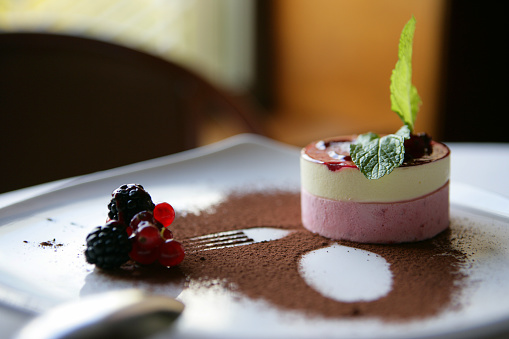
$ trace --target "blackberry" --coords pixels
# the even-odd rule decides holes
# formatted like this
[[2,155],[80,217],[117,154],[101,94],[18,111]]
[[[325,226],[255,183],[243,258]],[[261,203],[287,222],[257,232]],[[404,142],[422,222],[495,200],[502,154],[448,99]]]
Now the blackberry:
[[128,226],[133,216],[142,211],[153,211],[155,206],[148,192],[146,192],[142,185],[134,184],[127,184],[121,186],[112,192],[112,198],[108,206],[109,210],[108,217],[113,220],[118,220]]
[[432,143],[432,137],[425,133],[420,133],[418,134],[411,134],[409,139],[405,140],[404,144],[405,148],[405,162],[411,162],[415,159],[417,159],[425,155],[429,155],[433,152],[431,141]]
[[85,254],[87,262],[103,269],[112,269],[117,268],[129,260],[129,254],[132,245],[129,239],[124,225],[117,221],[109,221],[106,225],[97,227],[86,237],[87,248]]

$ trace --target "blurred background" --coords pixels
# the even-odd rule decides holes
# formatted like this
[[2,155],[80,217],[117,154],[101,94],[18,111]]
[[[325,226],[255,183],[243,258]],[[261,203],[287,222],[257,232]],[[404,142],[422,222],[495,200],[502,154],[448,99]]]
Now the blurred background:
[[[508,142],[506,95],[507,64],[505,16],[501,1],[437,0],[313,0],[40,0],[0,0],[0,33],[25,32],[41,32],[83,37],[120,45],[170,61],[187,68],[226,93],[244,110],[256,125],[256,132],[299,147],[322,137],[365,132],[392,133],[401,126],[401,121],[390,109],[389,88],[390,74],[396,62],[399,36],[405,23],[414,15],[417,20],[413,59],[413,80],[423,101],[417,121],[416,132],[427,131],[434,139],[453,141]],[[218,115],[208,115],[197,136],[197,145],[205,145],[242,132],[251,131],[237,121]]]

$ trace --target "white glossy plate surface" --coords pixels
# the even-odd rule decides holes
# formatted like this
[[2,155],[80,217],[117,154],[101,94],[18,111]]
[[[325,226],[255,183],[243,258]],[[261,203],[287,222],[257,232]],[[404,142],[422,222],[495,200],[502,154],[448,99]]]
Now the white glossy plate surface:
[[[106,206],[111,190],[124,183],[141,182],[156,201],[169,201],[178,210],[199,210],[218,202],[232,189],[250,189],[278,188],[299,192],[299,150],[251,135],[242,135],[211,146],[151,161],[77,178],[58,190],[40,195],[0,209],[0,301],[40,311],[64,301],[107,290],[132,287],[132,283],[108,279],[94,272],[94,267],[85,262],[83,255],[85,237],[96,224],[102,224],[106,217]],[[469,250],[470,267],[459,310],[447,310],[435,317],[408,323],[390,324],[375,320],[343,320],[306,319],[301,313],[283,312],[266,302],[250,300],[220,289],[205,289],[192,283],[188,289],[175,285],[159,286],[156,291],[176,297],[186,304],[186,309],[174,328],[166,334],[176,338],[235,338],[242,337],[299,338],[320,337],[349,338],[354,337],[399,338],[422,337],[473,337],[509,328],[509,201],[505,198],[455,183],[453,179],[451,193],[451,216],[454,227],[467,227],[479,233]],[[301,259],[303,280],[330,298],[344,301],[373,300],[389,292],[391,279],[390,268],[382,257],[365,265],[363,250],[349,256],[344,247],[336,246],[308,254]],[[342,268],[358,272],[350,281],[341,281],[328,267],[327,262],[337,262],[341,257]],[[372,284],[372,278],[374,274],[380,283]],[[320,275],[309,274],[319,268]]]

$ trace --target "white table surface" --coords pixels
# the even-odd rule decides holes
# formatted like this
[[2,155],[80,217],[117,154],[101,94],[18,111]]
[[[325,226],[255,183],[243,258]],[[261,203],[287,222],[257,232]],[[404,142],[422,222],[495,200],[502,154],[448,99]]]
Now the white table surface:
[[[451,176],[451,181],[468,185],[495,193],[501,196],[509,198],[509,143],[447,143],[451,149],[452,153]],[[25,324],[30,320],[33,316],[0,305],[0,339],[5,338],[10,338]],[[73,181],[73,179],[65,179],[59,181],[36,186],[20,190],[2,194],[0,196],[0,208],[35,195],[57,188]],[[508,336],[500,336],[499,338],[504,338]]]

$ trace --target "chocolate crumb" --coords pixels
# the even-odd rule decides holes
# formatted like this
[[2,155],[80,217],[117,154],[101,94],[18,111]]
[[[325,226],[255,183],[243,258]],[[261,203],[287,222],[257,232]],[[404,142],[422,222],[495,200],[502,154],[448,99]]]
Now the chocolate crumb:
[[56,239],[52,239],[54,240],[44,241],[39,243],[39,246],[44,247],[60,247],[64,245],[61,243],[56,243]]

